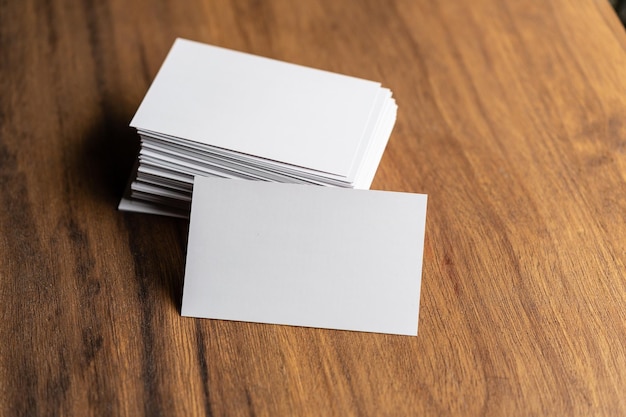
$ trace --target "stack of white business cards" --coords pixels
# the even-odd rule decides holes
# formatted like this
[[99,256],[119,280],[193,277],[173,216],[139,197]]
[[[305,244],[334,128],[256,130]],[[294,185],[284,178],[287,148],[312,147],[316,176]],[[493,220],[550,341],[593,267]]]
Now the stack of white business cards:
[[395,192],[344,189],[263,182],[197,177],[194,186],[181,314],[186,316],[407,335],[417,335],[427,201],[427,195]]
[[194,176],[231,178],[367,189],[371,184],[395,122],[397,107],[390,90],[381,87],[379,83],[305,67],[186,40],[178,39],[173,46],[132,121],[141,138],[141,147],[137,167],[127,194],[120,204],[121,210],[188,216]]

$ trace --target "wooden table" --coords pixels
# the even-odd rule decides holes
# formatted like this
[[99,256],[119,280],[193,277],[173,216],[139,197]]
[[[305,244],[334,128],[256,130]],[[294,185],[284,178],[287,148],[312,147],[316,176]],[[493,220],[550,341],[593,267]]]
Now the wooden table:
[[[593,1],[335,1],[45,1],[23,0],[0,4],[0,416],[196,416],[515,416],[626,416],[626,35],[606,0]],[[138,139],[128,123],[172,43],[178,36],[377,81],[392,89],[399,105],[399,117],[372,188],[429,194],[419,337],[409,337],[184,318],[179,313],[188,223],[183,220],[117,212],[116,207],[138,147]]]

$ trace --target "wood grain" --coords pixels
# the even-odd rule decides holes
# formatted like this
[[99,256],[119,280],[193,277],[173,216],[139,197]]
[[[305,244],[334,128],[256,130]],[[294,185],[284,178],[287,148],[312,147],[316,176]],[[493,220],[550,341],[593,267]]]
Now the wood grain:
[[[626,415],[626,354],[626,38],[625,32],[606,1],[499,2],[494,0],[460,1],[221,1],[26,0],[0,3],[0,413],[5,416],[245,416],[317,415],[338,416],[554,416]],[[187,230],[186,221],[115,211],[139,143],[128,123],[172,43],[178,36],[383,82],[397,97],[400,115],[372,188],[429,193],[429,199],[419,332],[418,338],[182,318],[179,312]]]

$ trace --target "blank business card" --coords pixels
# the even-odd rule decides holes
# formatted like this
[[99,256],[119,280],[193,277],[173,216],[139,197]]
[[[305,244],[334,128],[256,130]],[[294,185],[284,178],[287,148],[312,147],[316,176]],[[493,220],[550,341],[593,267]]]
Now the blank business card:
[[183,316],[407,335],[417,335],[427,196],[422,194],[330,188],[315,186],[203,177],[196,177],[194,181],[187,259],[181,312]]
[[384,104],[390,101],[391,92],[381,88],[380,83],[306,67],[182,39],[177,39],[131,122],[131,126],[140,130],[189,140],[216,148],[215,151],[226,150],[343,176],[349,176],[354,159],[369,139],[365,134],[377,121]]

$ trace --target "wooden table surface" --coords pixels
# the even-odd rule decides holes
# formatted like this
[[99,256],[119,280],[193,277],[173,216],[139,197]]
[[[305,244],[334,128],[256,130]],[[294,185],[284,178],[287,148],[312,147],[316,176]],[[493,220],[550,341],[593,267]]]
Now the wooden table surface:
[[[626,415],[626,34],[606,1],[334,1],[126,1],[19,1],[0,3],[0,416],[546,416]],[[179,315],[188,223],[182,220],[119,212],[115,209],[138,148],[138,139],[128,124],[176,36],[383,82],[393,91],[399,105],[399,117],[372,188],[429,194],[419,330],[418,338],[186,318]]]

